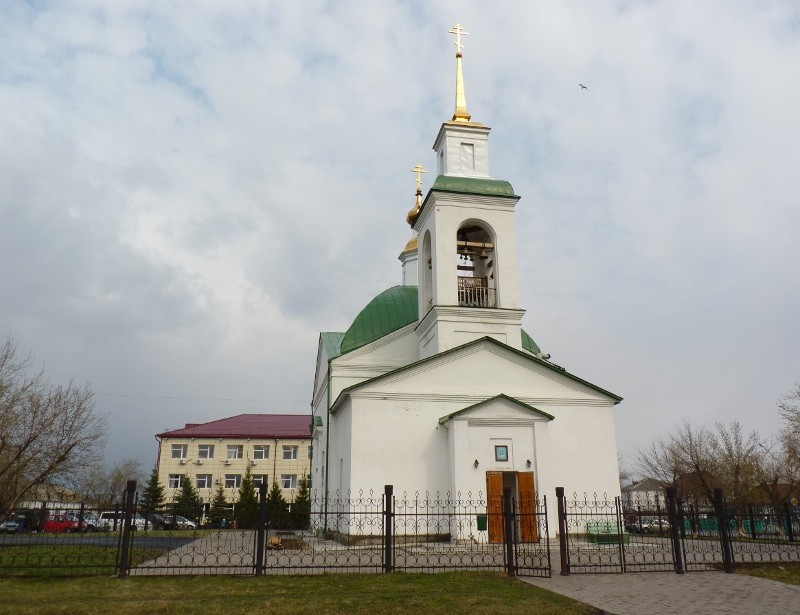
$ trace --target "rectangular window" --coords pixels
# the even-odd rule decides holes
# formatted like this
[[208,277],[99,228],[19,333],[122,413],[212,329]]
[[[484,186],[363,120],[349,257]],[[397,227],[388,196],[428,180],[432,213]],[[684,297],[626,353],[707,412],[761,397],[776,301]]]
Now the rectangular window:
[[269,485],[268,478],[268,474],[253,474],[252,477],[254,485],[258,487],[262,484]]
[[171,457],[174,459],[185,459],[187,456],[188,444],[172,444],[171,449]]
[[213,444],[200,444],[198,448],[198,459],[212,459],[214,456],[214,448],[215,448]]
[[255,445],[253,449],[253,460],[264,460],[269,459],[269,455],[270,445]]
[[174,488],[176,489],[181,487],[183,478],[183,475],[179,474],[170,474],[168,484],[170,488]]
[[290,474],[282,474],[281,477],[281,485],[283,489],[291,489],[296,488],[297,484],[297,475],[293,474],[289,475]]
[[212,474],[198,474],[196,477],[196,487],[199,489],[210,489],[212,486]]
[[225,488],[239,488],[241,485],[241,474],[225,474]]
[[290,446],[284,445],[282,448],[282,458],[285,460],[294,460],[298,459],[298,446]]
[[227,445],[227,459],[243,459],[243,445]]

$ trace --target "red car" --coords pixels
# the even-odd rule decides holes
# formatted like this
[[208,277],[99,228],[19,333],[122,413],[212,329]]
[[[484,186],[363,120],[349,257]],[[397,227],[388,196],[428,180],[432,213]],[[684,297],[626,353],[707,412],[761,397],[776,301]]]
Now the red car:
[[84,522],[79,529],[79,524],[77,520],[70,519],[66,514],[51,514],[45,522],[43,526],[43,531],[46,533],[66,533],[82,531],[86,531],[88,525]]

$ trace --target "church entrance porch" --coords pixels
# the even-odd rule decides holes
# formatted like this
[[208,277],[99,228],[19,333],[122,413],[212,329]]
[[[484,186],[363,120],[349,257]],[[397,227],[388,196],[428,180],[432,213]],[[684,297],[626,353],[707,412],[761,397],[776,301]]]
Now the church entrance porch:
[[486,475],[487,491],[488,539],[490,543],[504,543],[505,522],[503,512],[503,502],[504,490],[510,493],[512,510],[519,511],[513,518],[513,534],[518,541],[523,543],[534,542],[538,540],[534,478],[533,472],[500,471],[487,471]]

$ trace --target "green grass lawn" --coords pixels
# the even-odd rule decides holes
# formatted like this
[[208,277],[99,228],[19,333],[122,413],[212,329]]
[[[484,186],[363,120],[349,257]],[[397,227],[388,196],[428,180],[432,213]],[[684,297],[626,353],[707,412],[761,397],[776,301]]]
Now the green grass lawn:
[[268,576],[260,577],[201,576],[187,577],[137,577],[121,580],[110,577],[59,579],[0,579],[0,613],[20,615],[45,613],[49,615],[66,614],[106,614],[121,615],[197,613],[231,615],[249,613],[291,615],[308,614],[323,615],[344,613],[358,615],[421,613],[427,615],[453,614],[556,615],[589,615],[596,612],[592,608],[562,596],[500,574],[456,572],[429,575],[399,573],[388,575],[333,574],[320,576]]
[[792,563],[748,564],[737,563],[735,569],[736,573],[764,578],[795,585],[800,585],[800,563]]

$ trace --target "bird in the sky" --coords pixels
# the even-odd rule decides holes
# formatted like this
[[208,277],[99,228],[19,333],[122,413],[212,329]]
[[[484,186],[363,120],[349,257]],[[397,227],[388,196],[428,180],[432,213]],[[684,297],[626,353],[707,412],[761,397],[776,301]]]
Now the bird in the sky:
[[580,83],[579,84],[579,85],[582,89],[587,90],[588,90],[588,87]]

